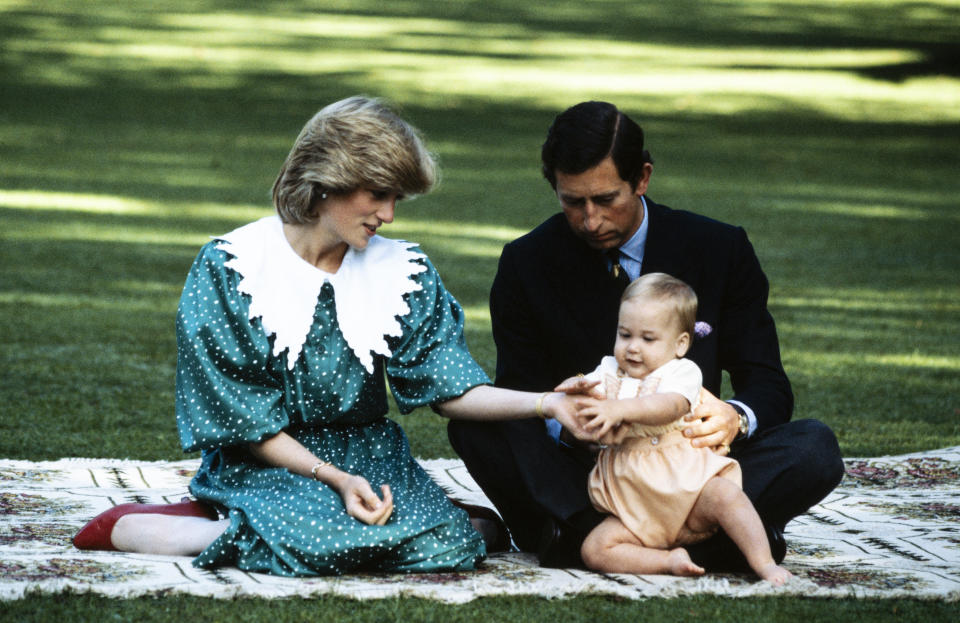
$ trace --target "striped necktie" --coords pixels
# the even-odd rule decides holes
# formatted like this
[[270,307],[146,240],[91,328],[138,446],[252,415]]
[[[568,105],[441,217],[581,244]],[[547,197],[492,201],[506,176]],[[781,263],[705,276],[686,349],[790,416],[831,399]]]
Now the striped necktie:
[[620,253],[619,248],[616,248],[605,251],[606,255],[611,265],[610,273],[612,278],[624,287],[629,283],[630,279],[626,272],[620,264]]

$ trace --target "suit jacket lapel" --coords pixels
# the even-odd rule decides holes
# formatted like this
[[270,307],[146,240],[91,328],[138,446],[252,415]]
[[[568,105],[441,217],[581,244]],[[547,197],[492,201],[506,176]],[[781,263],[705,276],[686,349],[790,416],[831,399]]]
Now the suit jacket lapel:
[[[602,254],[586,245],[571,232],[564,223],[563,252],[555,255],[557,261],[549,277],[553,281],[551,291],[556,292],[566,292],[580,300],[572,300],[567,307],[580,332],[596,343],[613,345],[620,298],[622,290],[609,274]],[[577,284],[576,289],[568,286],[572,283]]]
[[674,266],[676,247],[675,235],[666,216],[666,208],[655,203],[647,197],[646,201],[647,207],[645,218],[649,218],[647,235],[641,269],[641,275],[655,272],[669,272],[669,267]]

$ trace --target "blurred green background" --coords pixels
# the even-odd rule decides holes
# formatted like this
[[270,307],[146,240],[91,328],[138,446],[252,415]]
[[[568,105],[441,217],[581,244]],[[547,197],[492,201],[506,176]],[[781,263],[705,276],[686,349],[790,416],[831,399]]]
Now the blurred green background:
[[[441,163],[444,181],[434,193],[402,205],[385,235],[421,242],[468,313],[468,342],[481,364],[492,374],[495,359],[486,304],[500,248],[557,210],[556,200],[539,174],[539,145],[555,113],[586,98],[611,100],[642,124],[657,165],[649,193],[656,201],[745,226],[772,283],[771,306],[780,330],[784,360],[797,394],[797,417],[817,417],[834,427],[846,456],[899,453],[960,444],[960,253],[956,228],[960,222],[960,6],[953,0],[733,0],[508,2],[501,0],[287,2],[146,0],[81,2],[0,0],[0,457],[39,460],[74,456],[161,459],[181,458],[173,417],[174,311],[187,267],[208,238],[271,212],[269,186],[301,125],[322,105],[358,92],[386,98],[423,131]],[[550,603],[531,598],[484,599],[459,608],[409,600],[350,603],[344,600],[236,603],[172,597],[115,602],[95,597],[33,597],[3,606],[15,620],[193,619],[202,610],[204,620],[335,620],[458,620],[543,619],[577,621],[641,615],[678,620],[794,620],[803,617],[930,621],[948,616],[950,604],[888,601],[724,600],[712,598],[622,603],[597,597]],[[420,457],[452,456],[441,419],[425,409],[401,419]]]
[[[797,417],[817,417],[835,427],[846,455],[894,453],[960,444],[960,295],[957,198],[960,194],[960,8],[955,2],[807,1],[556,2],[536,6],[513,2],[43,2],[0,1],[0,340],[0,457],[39,459],[86,455],[154,459],[180,457],[172,414],[175,353],[172,318],[189,261],[209,237],[271,212],[268,189],[301,125],[321,106],[356,92],[385,97],[423,131],[441,163],[443,182],[433,194],[400,205],[397,221],[383,233],[421,242],[468,313],[468,339],[475,356],[492,374],[495,359],[486,300],[501,247],[558,209],[538,167],[539,144],[555,113],[585,98],[614,101],[643,125],[656,165],[650,197],[746,227],[772,283],[771,306],[779,325],[784,361],[797,391]],[[402,419],[420,456],[450,456],[442,421],[427,410]]]

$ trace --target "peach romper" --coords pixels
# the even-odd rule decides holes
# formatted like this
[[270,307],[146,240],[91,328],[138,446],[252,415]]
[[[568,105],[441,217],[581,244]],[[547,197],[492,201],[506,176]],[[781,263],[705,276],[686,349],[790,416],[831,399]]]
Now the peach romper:
[[[720,476],[742,486],[741,468],[735,460],[718,454],[707,448],[693,448],[682,434],[685,423],[681,418],[666,425],[657,426],[631,425],[631,434],[621,444],[603,448],[589,477],[589,493],[592,503],[599,511],[615,515],[646,547],[662,549],[703,541],[715,532],[695,533],[686,528],[686,521],[705,483],[714,476]],[[601,380],[599,388],[607,399],[636,397],[656,393],[676,392],[687,398],[694,410],[699,402],[702,375],[697,365],[689,359],[676,359],[655,370],[642,380],[626,377],[620,372],[615,359],[607,356],[588,378]]]

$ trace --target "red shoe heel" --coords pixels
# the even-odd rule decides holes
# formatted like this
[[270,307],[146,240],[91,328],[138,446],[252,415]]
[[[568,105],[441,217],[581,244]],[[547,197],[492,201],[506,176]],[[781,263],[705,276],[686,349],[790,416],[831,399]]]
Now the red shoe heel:
[[217,512],[209,506],[198,501],[185,498],[180,503],[170,504],[143,504],[131,503],[118,505],[98,515],[84,526],[73,538],[74,546],[82,550],[94,550],[117,551],[110,538],[115,524],[121,517],[131,514],[158,514],[206,518],[212,520],[220,519]]

